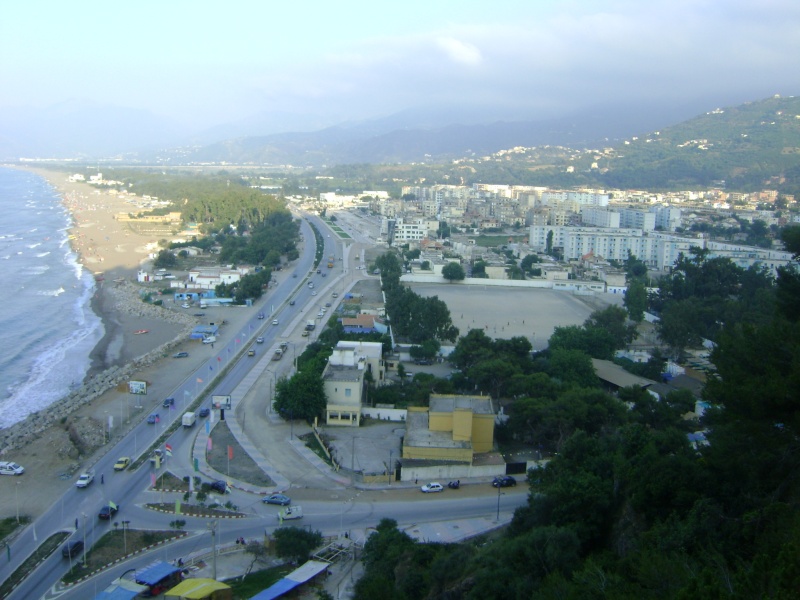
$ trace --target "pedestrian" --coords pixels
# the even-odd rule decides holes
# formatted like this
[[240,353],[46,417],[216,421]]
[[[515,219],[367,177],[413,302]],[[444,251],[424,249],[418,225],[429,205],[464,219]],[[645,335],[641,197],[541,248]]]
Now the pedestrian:
[[104,474],[101,474],[101,479],[100,477],[101,481],[101,484],[104,484]]

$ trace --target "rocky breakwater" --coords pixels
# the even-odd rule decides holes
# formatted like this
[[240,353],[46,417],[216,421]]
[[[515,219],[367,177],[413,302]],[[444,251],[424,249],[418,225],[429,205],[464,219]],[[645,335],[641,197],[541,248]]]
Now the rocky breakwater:
[[[81,387],[75,389],[61,399],[44,409],[29,415],[22,421],[0,431],[0,456],[11,450],[20,448],[37,438],[47,429],[54,426],[69,427],[75,410],[95,400],[111,389],[120,388],[124,390],[128,380],[135,379],[136,372],[152,365],[168,356],[170,351],[186,339],[195,324],[193,317],[142,301],[142,289],[130,282],[118,282],[105,290],[113,301],[113,309],[133,316],[160,320],[185,325],[176,337],[126,364],[109,368],[88,378]],[[86,454],[102,444],[102,423],[94,420],[96,427],[80,427],[80,436],[70,435],[72,443],[80,454]],[[66,451],[72,455],[75,451]]]

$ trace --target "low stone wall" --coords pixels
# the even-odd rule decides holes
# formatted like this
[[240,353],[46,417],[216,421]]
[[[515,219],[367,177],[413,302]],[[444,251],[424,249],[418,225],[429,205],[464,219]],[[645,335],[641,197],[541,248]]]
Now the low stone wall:
[[68,417],[78,408],[91,402],[109,390],[134,378],[135,373],[154,364],[187,338],[194,325],[194,319],[183,314],[145,303],[139,297],[140,288],[128,282],[123,282],[107,289],[113,299],[114,307],[129,314],[157,319],[186,325],[185,329],[172,340],[163,344],[123,367],[115,366],[95,375],[87,380],[85,384],[71,392],[63,398],[38,412],[30,414],[22,421],[0,431],[0,456],[11,450],[24,446],[50,427]]

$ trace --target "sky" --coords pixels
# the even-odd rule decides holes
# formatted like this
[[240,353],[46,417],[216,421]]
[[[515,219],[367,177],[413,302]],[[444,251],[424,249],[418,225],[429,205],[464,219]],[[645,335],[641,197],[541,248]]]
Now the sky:
[[692,98],[730,99],[728,105],[778,94],[793,95],[800,91],[800,2],[793,0],[497,0],[314,1],[230,0],[226,1],[140,0],[134,2],[35,0],[4,3],[0,31],[0,112],[11,107],[43,108],[66,101],[84,101],[146,110],[195,128],[241,120],[260,112],[307,117],[316,123],[375,118],[418,106],[458,106],[472,104],[503,107],[518,114],[551,116],[593,105],[627,101],[686,101]]

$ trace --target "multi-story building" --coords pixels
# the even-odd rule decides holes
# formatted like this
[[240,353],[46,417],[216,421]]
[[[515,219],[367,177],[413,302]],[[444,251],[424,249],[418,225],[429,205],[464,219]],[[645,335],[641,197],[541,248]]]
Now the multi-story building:
[[322,374],[323,385],[327,401],[326,410],[326,424],[331,425],[359,426],[367,373],[371,374],[372,381],[377,385],[383,385],[385,381],[385,366],[382,356],[382,344],[378,342],[362,342],[340,341],[334,349]]

